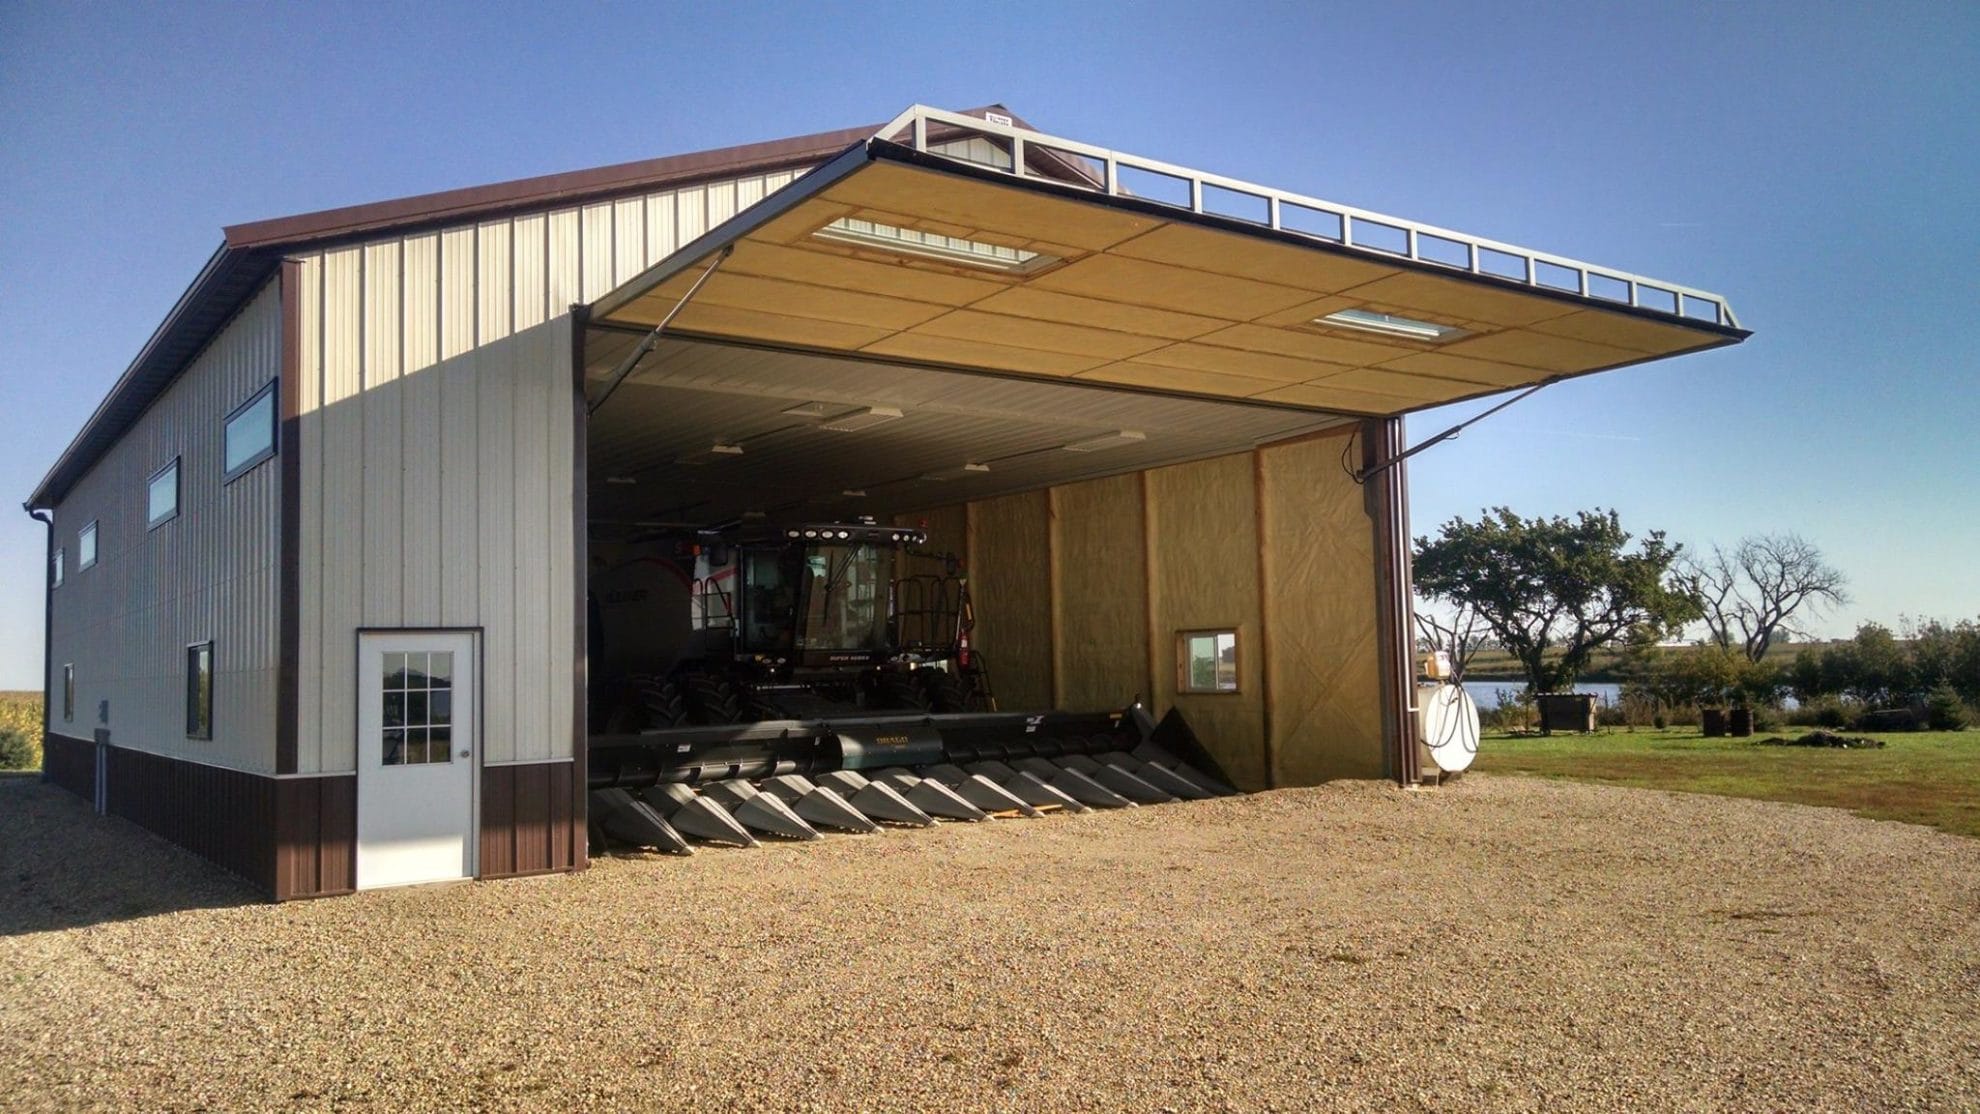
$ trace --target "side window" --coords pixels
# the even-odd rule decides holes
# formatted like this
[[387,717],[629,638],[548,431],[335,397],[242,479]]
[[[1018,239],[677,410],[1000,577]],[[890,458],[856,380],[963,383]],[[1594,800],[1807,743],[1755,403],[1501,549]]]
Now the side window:
[[62,682],[62,712],[64,721],[72,721],[74,717],[75,691],[75,668],[72,663],[63,665]]
[[210,640],[188,646],[186,652],[186,736],[193,739],[210,740],[212,736],[213,690],[213,644]]
[[147,528],[153,528],[177,516],[179,510],[180,492],[180,460],[175,458],[167,465],[152,475],[148,483],[147,502]]
[[57,548],[51,560],[50,579],[51,587],[61,588],[65,578],[65,549]]
[[1234,629],[1178,631],[1178,691],[1182,693],[1228,694],[1239,692],[1239,675],[1237,633]]
[[98,523],[92,520],[78,532],[78,571],[87,570],[97,563],[97,545]]
[[225,420],[223,455],[224,482],[230,481],[275,455],[275,383],[271,381],[252,397],[234,410]]

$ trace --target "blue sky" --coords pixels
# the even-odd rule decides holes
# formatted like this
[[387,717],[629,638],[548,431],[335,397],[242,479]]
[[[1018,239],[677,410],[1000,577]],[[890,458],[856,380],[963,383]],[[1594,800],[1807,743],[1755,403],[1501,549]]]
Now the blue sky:
[[[1055,133],[1726,293],[1755,337],[1742,347],[1554,386],[1411,462],[1415,531],[1499,502],[1531,515],[1613,505],[1628,526],[1703,545],[1762,531],[1799,530],[1851,575],[1856,602],[1821,626],[1845,634],[1862,618],[1980,616],[1979,404],[1972,389],[1980,336],[1980,6],[1966,4],[1161,5],[832,6],[828,5],[61,5],[0,2],[0,495],[23,500],[217,244],[225,223],[880,121],[914,101],[956,107],[999,101]],[[20,512],[0,514],[0,688],[39,686],[43,528]],[[1419,437],[1481,407],[1475,404],[1412,419]]]

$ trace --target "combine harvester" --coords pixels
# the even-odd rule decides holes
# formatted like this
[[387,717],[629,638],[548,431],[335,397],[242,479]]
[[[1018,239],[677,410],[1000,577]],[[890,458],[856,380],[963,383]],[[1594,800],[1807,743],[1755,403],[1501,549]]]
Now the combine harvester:
[[[1156,723],[1138,701],[1115,713],[998,712],[982,656],[971,651],[972,614],[966,580],[953,556],[921,553],[925,533],[866,522],[655,532],[624,542],[609,569],[594,576],[590,602],[591,658],[600,672],[588,758],[592,839],[691,854],[695,841],[750,847],[762,837],[817,840],[821,829],[869,834],[889,825],[924,827],[944,820],[970,822],[1204,799],[1236,793],[1177,712]],[[903,557],[941,565],[941,573],[898,576]]]

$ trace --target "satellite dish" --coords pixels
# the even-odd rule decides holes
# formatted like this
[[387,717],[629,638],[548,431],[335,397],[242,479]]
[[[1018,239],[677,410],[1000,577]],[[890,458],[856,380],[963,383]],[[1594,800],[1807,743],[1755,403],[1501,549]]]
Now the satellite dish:
[[1417,697],[1417,724],[1419,737],[1433,762],[1443,772],[1456,773],[1466,769],[1475,758],[1480,738],[1480,719],[1476,704],[1458,683],[1419,685]]

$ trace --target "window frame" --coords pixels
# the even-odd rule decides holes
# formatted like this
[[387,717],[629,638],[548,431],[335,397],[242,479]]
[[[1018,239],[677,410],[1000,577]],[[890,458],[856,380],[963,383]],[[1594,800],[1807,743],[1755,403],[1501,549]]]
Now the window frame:
[[[78,573],[94,567],[98,562],[98,552],[100,537],[99,520],[92,519],[77,531],[78,547]],[[84,538],[88,539],[87,549],[84,544]]]
[[[271,379],[226,415],[223,421],[220,457],[223,469],[223,486],[246,474],[278,454],[280,438],[280,420],[275,399],[279,379]],[[263,401],[268,401],[270,406],[268,444],[238,465],[230,469],[226,467],[228,431],[235,420]]]
[[[147,530],[154,530],[179,517],[183,500],[184,476],[181,468],[182,456],[175,455],[169,462],[155,471],[148,477],[146,485],[147,515]],[[150,499],[151,493],[158,480],[168,472],[173,473],[173,504],[169,513],[155,518],[151,516]]]
[[51,558],[49,573],[49,586],[51,590],[60,588],[64,585],[66,578],[66,548],[57,546]]
[[65,663],[63,667],[62,688],[62,709],[64,722],[73,722],[74,716],[75,694],[75,667],[73,663]]
[[[1180,629],[1176,633],[1176,691],[1178,695],[1201,696],[1236,696],[1244,694],[1243,676],[1245,661],[1239,626],[1233,624],[1226,626]],[[1232,688],[1216,687],[1214,668],[1212,688],[1195,687],[1190,676],[1189,642],[1194,638],[1208,637],[1214,639],[1229,636],[1232,653]]]
[[[213,739],[215,678],[214,641],[210,638],[201,641],[187,644],[185,648],[185,716],[186,738],[208,742]],[[198,679],[197,664],[203,654],[206,684],[204,690],[202,707]],[[203,713],[203,719],[196,722],[195,713]]]

